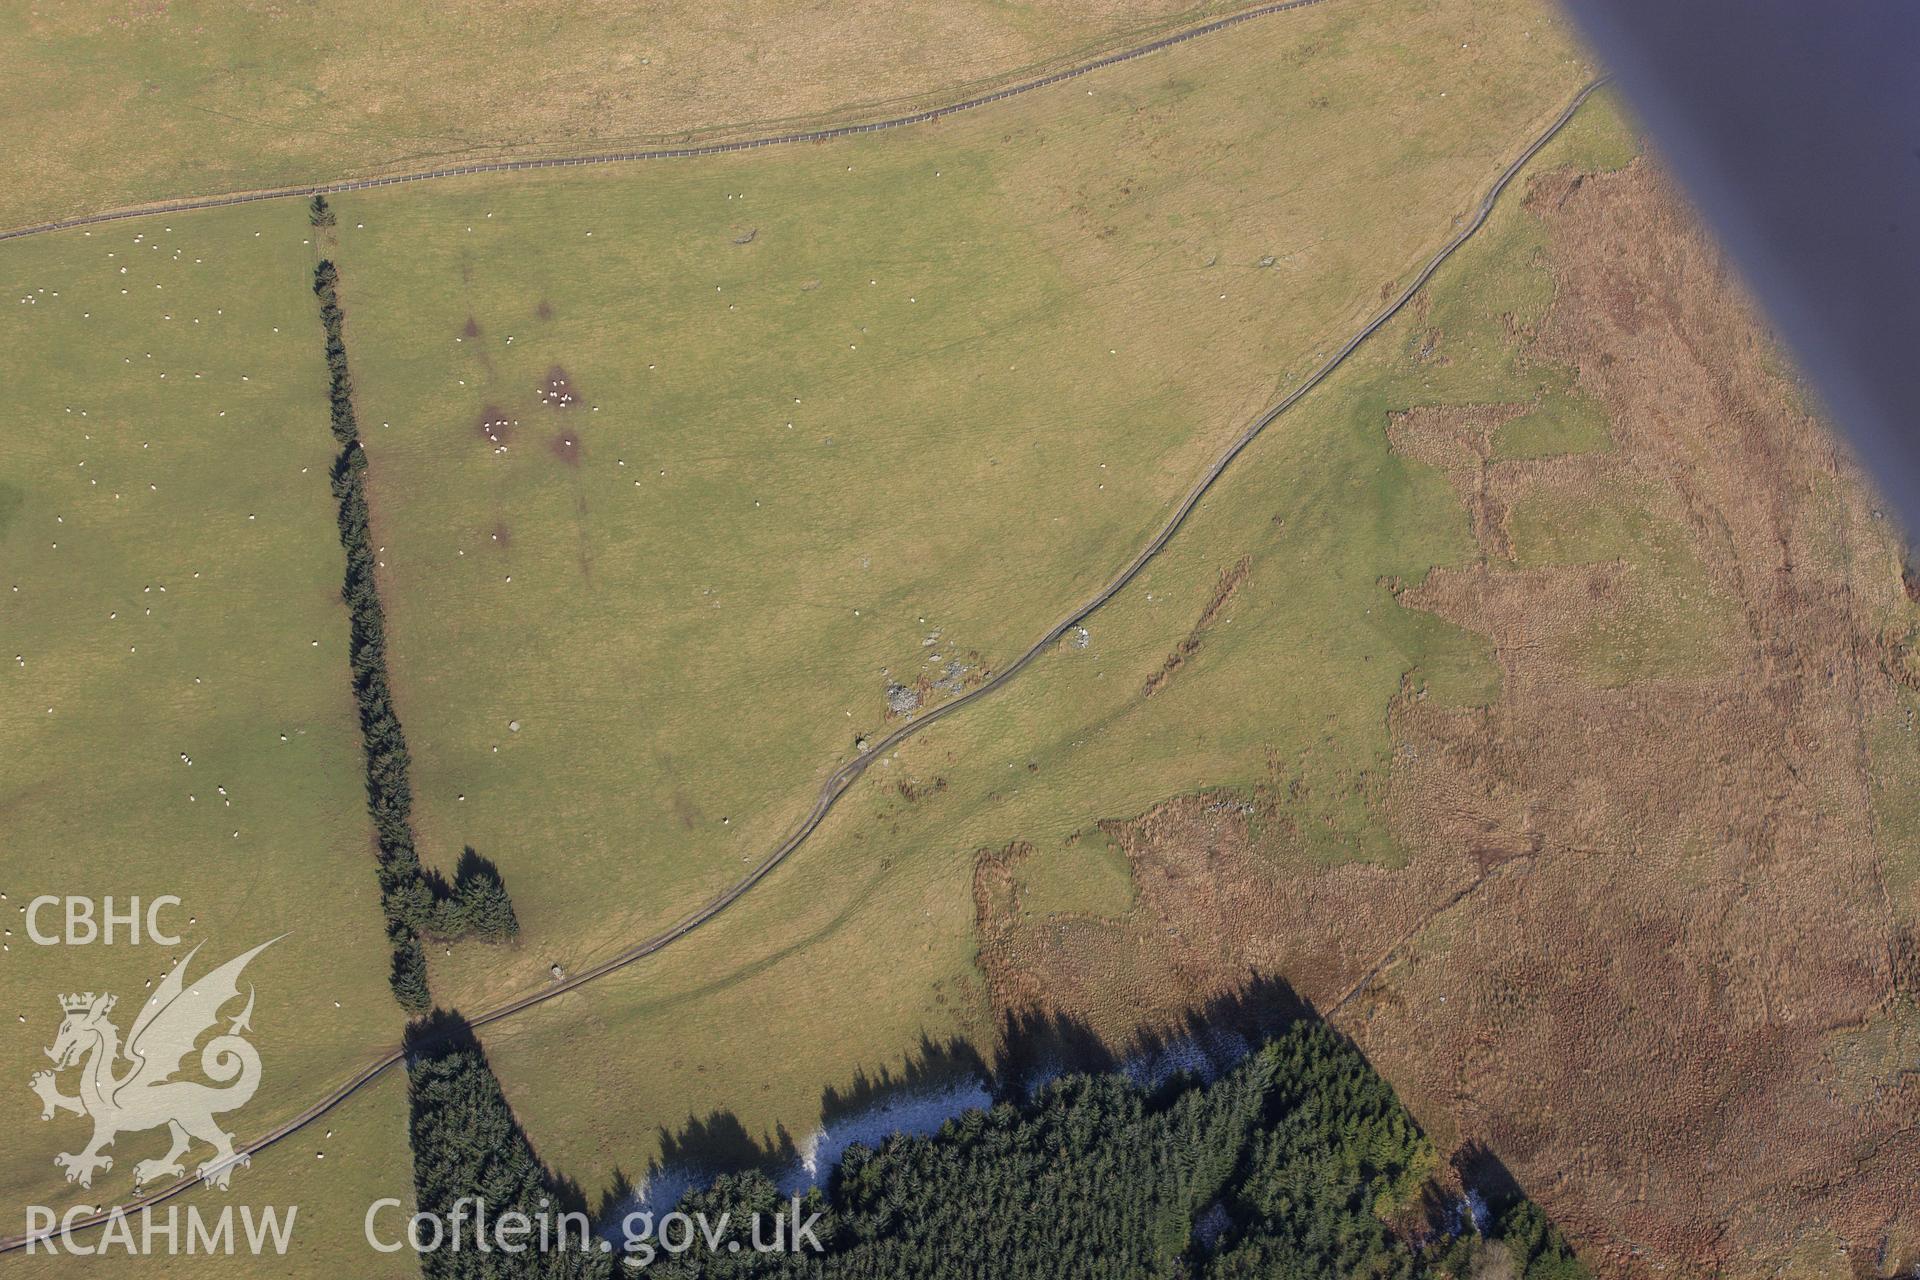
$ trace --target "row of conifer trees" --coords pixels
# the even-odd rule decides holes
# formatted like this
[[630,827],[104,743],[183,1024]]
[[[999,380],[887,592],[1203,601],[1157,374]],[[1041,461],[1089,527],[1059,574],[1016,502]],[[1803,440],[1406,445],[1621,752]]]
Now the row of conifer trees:
[[[367,459],[357,425],[335,264],[323,259],[315,268],[314,281],[325,337],[330,423],[339,451],[331,472],[339,535],[346,559],[342,596],[348,610],[350,675],[362,732],[367,800],[376,838],[379,884],[393,958],[391,980],[396,997],[407,1010],[420,1013],[431,1007],[422,937],[452,938],[471,934],[495,941],[513,937],[519,928],[504,884],[492,866],[468,851],[451,888],[428,874],[419,859],[411,826],[410,760],[403,730],[394,706],[387,665],[385,619],[377,588],[375,548],[366,493]],[[332,225],[334,218],[323,197],[315,196],[310,220],[316,229]]]

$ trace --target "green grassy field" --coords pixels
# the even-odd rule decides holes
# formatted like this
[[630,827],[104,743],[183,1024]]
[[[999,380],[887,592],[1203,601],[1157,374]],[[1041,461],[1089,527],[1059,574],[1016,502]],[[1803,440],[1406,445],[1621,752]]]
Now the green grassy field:
[[[470,1011],[621,948],[705,899],[778,841],[860,737],[886,728],[886,687],[1004,663],[1128,558],[1222,443],[1380,305],[1591,70],[1541,9],[1359,0],[1282,16],[933,128],[826,146],[640,169],[479,179],[339,198],[341,282],[423,852],[448,869],[467,843],[503,868],[525,931],[520,947],[434,954],[436,992]],[[1483,701],[1498,677],[1474,636],[1394,603],[1386,583],[1471,554],[1464,516],[1442,476],[1387,450],[1383,415],[1412,403],[1563,396],[1564,374],[1512,366],[1496,318],[1546,301],[1511,204],[1502,234],[1451,265],[1434,294],[1451,361],[1439,371],[1405,359],[1421,336],[1403,322],[1252,450],[1159,563],[1022,682],[880,763],[802,853],[719,921],[656,959],[486,1033],[502,1081],[544,1157],[592,1191],[643,1164],[688,1117],[725,1107],[757,1131],[810,1129],[825,1089],[900,1069],[926,1037],[992,1038],[974,959],[971,859],[980,846],[1032,841],[1031,911],[1124,911],[1131,886],[1093,824],[1197,787],[1293,783],[1311,862],[1401,857],[1372,814],[1387,759],[1383,709],[1408,674],[1448,701]],[[10,902],[40,891],[46,849],[60,849],[80,892],[179,892],[215,952],[293,930],[257,967],[266,1083],[242,1133],[297,1109],[395,1038],[347,683],[308,228],[295,202],[24,241],[1,254],[18,296],[8,336],[21,359],[0,535],[22,592],[0,601],[25,663],[9,669],[4,855]],[[291,1275],[337,1264],[355,1196],[406,1178],[393,1084],[337,1114],[351,1175],[290,1176],[325,1145],[302,1135],[259,1161],[329,1210],[326,1245],[284,1264]],[[0,1063],[22,1080],[51,1032],[54,990],[144,983],[158,958],[11,946],[11,989],[39,999]],[[73,1203],[50,1161],[79,1138],[71,1120],[34,1131],[0,1175],[13,1202]],[[1243,554],[1250,577],[1170,684],[1148,700],[1141,691]],[[1617,146],[1618,127],[1584,118],[1552,154],[1575,159]],[[564,410],[539,401],[557,366],[577,399]],[[131,1180],[126,1154],[95,1197]]]
[[[1077,89],[1034,140],[1096,172],[1122,147],[1171,156],[1211,129],[1264,136],[1196,168],[1222,189],[1253,184],[1230,220],[1191,226],[1220,193],[1135,177],[1086,253],[1049,221],[1092,201],[1074,182],[969,181],[994,199],[923,196],[955,173],[1036,175],[1019,126],[994,125],[1015,154],[971,154],[957,128],[902,158],[920,138],[664,174],[652,181],[475,182],[431,209],[397,196],[341,201],[344,272],[367,303],[353,312],[377,497],[383,487],[401,705],[415,748],[423,846],[442,861],[469,841],[505,868],[527,936],[520,955],[462,952],[436,970],[437,989],[472,1007],[643,935],[729,880],[803,811],[820,776],[882,723],[884,681],[954,651],[1003,661],[1125,559],[1215,446],[1375,306],[1385,280],[1426,256],[1510,153],[1570,95],[1583,70],[1548,52],[1432,85],[1479,121],[1432,112],[1387,131],[1361,102],[1317,108],[1310,75],[1353,84],[1388,59],[1446,59],[1441,17],[1424,37],[1378,8],[1313,12],[1287,45],[1216,43],[1204,78],[1167,58],[1099,101]],[[1499,319],[1550,299],[1515,200],[1486,244],[1463,253],[1433,294],[1454,348],[1446,366],[1410,361],[1422,335],[1405,321],[1262,441],[1150,571],[1092,621],[1090,639],[877,766],[798,858],[705,931],[649,962],[487,1032],[496,1069],[542,1150],[590,1187],[641,1164],[674,1127],[727,1106],[757,1134],[811,1128],[824,1088],[901,1067],[925,1036],[991,1038],[972,957],[972,850],[1023,838],[1039,849],[1039,901],[1065,911],[1087,859],[1100,911],[1126,901],[1099,868],[1095,823],[1192,788],[1279,782],[1295,791],[1312,862],[1401,858],[1374,812],[1387,758],[1384,709],[1408,673],[1442,700],[1484,701],[1497,680],[1482,640],[1394,603],[1387,584],[1472,555],[1464,514],[1441,474],[1387,451],[1383,418],[1408,404],[1543,399],[1566,392],[1567,371],[1515,364]],[[1194,658],[1151,700],[1141,688],[1202,612],[1220,571],[1250,552],[1249,580]],[[1347,187],[1326,203],[1255,192],[1343,149]],[[1542,164],[1622,153],[1619,122],[1584,116]],[[564,367],[589,411],[558,414],[531,401],[549,364]],[[1015,195],[1030,252],[1013,272],[996,208]],[[475,430],[489,404],[520,425],[504,456]],[[879,201],[894,211],[831,218],[801,200]],[[938,353],[943,392],[920,397],[918,348]],[[1028,410],[1071,404],[1071,446]],[[1283,271],[1257,263],[1287,244],[1319,247]],[[1019,328],[978,308],[1024,296]],[[579,432],[576,460],[550,449],[564,429]],[[1362,138],[1393,153],[1354,162]],[[598,1065],[554,1079],[575,1054]],[[847,511],[812,495],[861,495]]]
[[[1340,0],[1246,26],[937,125],[750,156],[487,177],[340,195],[326,242],[340,265],[398,706],[412,744],[416,826],[424,859],[446,872],[471,845],[503,870],[523,931],[513,946],[432,948],[433,988],[469,1015],[601,960],[683,916],[757,863],[837,768],[896,723],[888,699],[903,688],[930,700],[999,669],[1128,561],[1221,447],[1391,297],[1461,224],[1494,176],[1593,72],[1556,12],[1531,0]],[[1920,749],[1912,687],[1876,704],[1845,691],[1920,671],[1898,550],[1848,463],[1794,446],[1791,488],[1689,488],[1686,456],[1648,471],[1646,432],[1673,427],[1698,461],[1760,438],[1695,430],[1724,404],[1702,394],[1668,415],[1608,411],[1532,336],[1554,299],[1554,262],[1586,270],[1525,203],[1532,175],[1628,164],[1638,149],[1609,95],[1597,96],[1413,306],[1247,450],[1151,567],[1017,682],[878,761],[797,854],[721,917],[650,959],[482,1031],[514,1111],[553,1170],[594,1196],[672,1150],[801,1149],[848,1099],[992,1049],[998,1032],[975,919],[981,852],[1009,848],[1026,939],[1095,919],[1119,939],[1158,916],[1105,825],[1176,796],[1258,800],[1276,879],[1309,892],[1322,871],[1389,881],[1416,853],[1395,837],[1430,812],[1395,773],[1417,743],[1394,735],[1402,696],[1484,709],[1489,733],[1460,740],[1489,796],[1509,784],[1497,754],[1541,738],[1506,731],[1517,689],[1573,695],[1540,721],[1622,759],[1640,759],[1609,715],[1756,670],[1752,719],[1786,726],[1776,774],[1724,789],[1738,821],[1693,824],[1674,784],[1579,824],[1671,857],[1619,920],[1642,926],[1645,953],[1572,950],[1526,898],[1454,898],[1382,955],[1340,928],[1328,973],[1379,963],[1380,982],[1333,1016],[1350,1031],[1394,1001],[1431,1012],[1470,976],[1511,1045],[1421,1077],[1444,1035],[1399,1037],[1416,1066],[1395,1078],[1443,1148],[1473,1129],[1471,1105],[1523,1148],[1529,1126],[1581,1154],[1544,1175],[1503,1149],[1531,1189],[1568,1198],[1598,1140],[1567,1127],[1563,1035],[1640,1034],[1633,989],[1731,1000],[1757,992],[1763,1054],[1708,1132],[1732,1114],[1797,1123],[1806,1099],[1887,1109],[1884,1081],[1912,1060],[1916,1021],[1895,980],[1824,1043],[1778,1004],[1805,956],[1755,949],[1766,898],[1799,838],[1835,871],[1822,917],[1860,925],[1884,901],[1890,972],[1901,964],[1920,897]],[[242,1139],[279,1122],[382,1054],[398,1037],[349,689],[319,327],[302,201],[135,222],[0,244],[0,971],[14,1003],[0,1073],[13,1082],[0,1235],[23,1207],[128,1196],[160,1133],[128,1134],[91,1190],[66,1185],[53,1156],[84,1145],[84,1121],[35,1120],[29,1074],[45,1066],[62,992],[115,990],[122,1029],[169,965],[196,942],[196,971],[284,934],[251,970],[261,1096],[227,1122]],[[1224,11],[1179,0],[967,0],[877,12],[548,3],[424,11],[216,7],[197,2],[26,13],[0,37],[0,98],[28,144],[0,226],[122,201],[903,111]],[[296,1252],[283,1260],[8,1258],[21,1274],[413,1275],[417,1264],[362,1243],[362,1214],[384,1196],[410,1199],[406,1090],[399,1072],[185,1201],[300,1206]],[[39,947],[26,938],[25,904],[40,893],[181,898],[182,946]],[[1621,1000],[1552,1006],[1530,982],[1486,983],[1490,931],[1536,919],[1559,954],[1604,955]],[[1490,407],[1501,423],[1472,467],[1421,462],[1395,415],[1414,407]],[[1101,1030],[1158,1015],[1116,948],[1064,949],[1046,978],[1074,981],[1116,1014]],[[1710,538],[1730,490],[1778,511],[1734,573],[1774,574],[1778,608],[1731,594]],[[1832,1273],[1862,1254],[1846,1213],[1781,1216],[1801,1252],[1780,1266]],[[1677,1143],[1649,1147],[1637,1199],[1584,1239],[1679,1236],[1640,1231]],[[1861,642],[1823,664],[1775,623],[1857,628]],[[1612,883],[1588,840],[1567,846],[1573,888]],[[1806,1163],[1758,1185],[1808,1206]],[[1347,979],[1288,972],[1324,1010]],[[1460,840],[1463,878],[1508,851]],[[1704,1250],[1757,1234],[1723,1214]],[[1647,259],[1701,284],[1704,257]],[[1880,984],[1881,949],[1863,945],[1858,976]],[[1223,957],[1247,941],[1223,904]]]
[[87,1],[20,11],[0,35],[0,109],[34,145],[16,149],[14,179],[0,196],[0,228],[141,203],[425,169],[511,156],[621,150],[696,136],[728,136],[906,113],[1146,39],[1240,6],[1179,0],[937,0],[858,10],[792,3],[666,4],[637,9],[607,1],[484,3],[453,8],[393,6],[358,0],[323,7],[228,5],[195,0],[133,5]]
[[[64,1183],[52,1156],[83,1146],[90,1126],[69,1114],[43,1125],[27,1082],[60,1024],[59,994],[112,990],[122,1033],[172,961],[202,943],[192,977],[271,937],[286,935],[248,968],[264,1079],[253,1103],[227,1120],[244,1137],[263,1131],[351,1074],[397,1037],[360,780],[358,732],[348,691],[320,350],[302,211],[282,205],[19,242],[0,255],[7,288],[0,328],[12,371],[0,422],[6,445],[0,472],[0,631],[7,639],[0,693],[0,891],[5,893],[6,1036],[0,1054],[13,1144],[0,1169],[0,1204],[65,1206],[123,1198],[138,1160],[165,1152],[165,1132],[123,1136],[90,1192]],[[37,946],[27,937],[25,906],[41,894],[183,899],[164,919],[182,945]],[[404,1134],[386,1133],[381,1158],[405,1162]]]
[[1604,450],[1610,442],[1604,409],[1589,399],[1563,395],[1550,398],[1503,427],[1493,438],[1495,457],[1502,459],[1528,459]]
[[[1396,605],[1381,580],[1466,556],[1471,546],[1460,506],[1437,473],[1392,455],[1385,440],[1386,413],[1415,404],[1520,401],[1558,386],[1562,372],[1491,359],[1436,368],[1410,359],[1426,330],[1405,316],[1244,455],[1154,567],[1091,621],[1088,650],[1061,649],[1006,692],[914,740],[842,805],[807,849],[712,926],[670,952],[492,1031],[493,1058],[530,1130],[581,1179],[633,1171],[652,1153],[639,1132],[730,1109],[755,1137],[806,1133],[819,1119],[823,1087],[846,1089],[859,1075],[901,1074],[925,1038],[992,1039],[974,968],[970,883],[975,850],[1031,842],[1029,910],[1113,912],[1117,897],[1098,875],[1078,902],[1049,864],[1095,857],[1085,835],[1100,818],[1128,816],[1180,790],[1304,782],[1295,814],[1324,858],[1393,858],[1368,791],[1388,765],[1385,708],[1405,672],[1437,697],[1473,703],[1490,697],[1497,676],[1477,638]],[[1448,312],[1460,343],[1497,353],[1503,313],[1545,306],[1531,216],[1508,200],[1482,239],[1464,249],[1433,283],[1436,313],[1472,288],[1480,303]],[[1232,608],[1198,654],[1152,699],[1139,691],[1203,607],[1218,570],[1250,552],[1255,563]],[[1622,125],[1601,99],[1536,161],[1540,168],[1621,159]],[[633,1053],[593,1082],[558,1091],[539,1086],[540,1064],[579,1043],[670,1047]],[[893,784],[946,777],[945,790],[909,804]]]
[[[1455,9],[1365,3],[1288,14],[925,132],[633,172],[477,180],[339,198],[340,255],[403,718],[409,727],[422,847],[445,867],[469,843],[503,868],[525,929],[525,946],[444,965],[437,989],[471,1008],[611,953],[698,905],[776,843],[860,737],[885,728],[887,684],[1006,661],[1128,557],[1227,437],[1370,311],[1586,73],[1542,14],[1520,7],[1476,27]],[[1387,503],[1444,485],[1401,466],[1350,481]],[[1412,573],[1459,535],[1449,522],[1400,544]],[[1371,86],[1404,67],[1424,68],[1405,101],[1382,101]],[[556,366],[580,398],[562,411],[538,398]],[[1152,606],[1175,628],[1200,611],[1168,590]]]
[[[369,1205],[381,1199],[399,1199],[402,1209],[382,1208],[374,1226],[382,1241],[395,1239],[397,1226],[414,1208],[412,1175],[407,1155],[407,1089],[404,1071],[387,1075],[311,1128],[268,1149],[237,1174],[230,1194],[196,1190],[169,1202],[178,1212],[180,1252],[130,1256],[124,1246],[114,1245],[94,1257],[67,1252],[7,1255],[8,1273],[36,1277],[112,1275],[221,1277],[308,1276],[346,1271],[358,1280],[399,1280],[420,1275],[419,1261],[408,1252],[381,1253],[366,1245],[365,1220]],[[257,1214],[271,1206],[285,1222],[289,1206],[294,1212],[286,1255],[186,1253],[189,1213],[196,1211],[211,1222],[229,1205],[238,1215],[244,1205]],[[99,1248],[104,1233],[96,1231],[77,1237],[86,1248]],[[167,1205],[153,1210],[156,1226],[166,1223]],[[142,1228],[138,1217],[132,1220],[136,1241]],[[234,1232],[241,1239],[242,1220],[236,1217]]]

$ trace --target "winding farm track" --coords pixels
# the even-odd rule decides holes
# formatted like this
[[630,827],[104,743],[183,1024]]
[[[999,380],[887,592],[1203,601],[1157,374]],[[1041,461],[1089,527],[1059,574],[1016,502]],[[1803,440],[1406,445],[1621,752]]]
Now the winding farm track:
[[[806,842],[845,793],[874,762],[935,723],[1004,687],[1122,590],[1163,550],[1230,465],[1263,431],[1338,369],[1363,343],[1396,316],[1433,277],[1442,265],[1486,224],[1500,195],[1533,157],[1565,127],[1588,98],[1611,78],[1603,75],[1587,83],[1494,181],[1468,220],[1416,275],[1412,282],[1287,395],[1255,418],[1215,459],[1144,547],[1093,596],[1064,617],[1012,662],[982,684],[893,731],[827,777],[809,814],[771,854],[733,885],[673,926],[571,977],[472,1017],[468,1023],[477,1029],[577,989],[662,950],[707,923],[756,886]],[[310,1124],[406,1058],[406,1049],[397,1047],[311,1106],[264,1135],[235,1148],[240,1161]],[[1320,2],[1316,0],[1288,0],[1177,36],[969,104],[991,101],[1260,15]],[[185,1179],[74,1221],[66,1231],[103,1225],[115,1213],[128,1213],[172,1199],[200,1182],[198,1177]],[[0,1254],[19,1249],[45,1235],[0,1238]],[[385,180],[277,193],[295,195],[406,180]],[[786,139],[845,135],[893,125],[868,125]],[[516,162],[490,168],[534,167],[561,162]],[[928,112],[896,123],[936,118],[945,112]],[[722,144],[718,149],[739,149],[752,144]],[[698,149],[670,154],[710,154]],[[484,166],[458,172],[488,171]]]
[[793,144],[820,142],[934,122],[941,118],[997,103],[1147,55],[1265,16],[1320,4],[1325,0],[1282,0],[1248,9],[999,90],[922,111],[868,122],[704,144],[580,155],[483,162],[392,175],[145,204],[0,231],[0,241],[134,218],[178,213],[277,199],[324,195],[469,175],[713,156]]

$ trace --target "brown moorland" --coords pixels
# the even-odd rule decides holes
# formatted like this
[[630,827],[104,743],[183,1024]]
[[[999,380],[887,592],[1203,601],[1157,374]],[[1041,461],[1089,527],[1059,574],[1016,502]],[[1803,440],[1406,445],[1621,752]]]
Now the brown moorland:
[[1023,910],[1020,844],[981,854],[974,881],[981,961],[1002,1017],[1054,1013],[1084,1018],[1117,1042],[1266,974],[1281,976],[1356,1039],[1444,1146],[1493,1152],[1606,1274],[1908,1275],[1920,1246],[1912,1190],[1920,1181],[1914,878],[1905,867],[1915,719],[1898,541],[1853,462],[1809,407],[1726,264],[1657,167],[1643,159],[1614,174],[1548,174],[1532,185],[1528,209],[1544,222],[1556,294],[1539,323],[1509,327],[1522,358],[1573,366],[1579,390],[1605,408],[1611,448],[1506,460],[1495,438],[1526,406],[1417,408],[1381,424],[1396,450],[1439,466],[1467,506],[1478,558],[1401,588],[1399,599],[1490,638],[1503,678],[1489,706],[1442,708],[1410,684],[1388,711],[1396,750],[1380,818],[1412,854],[1405,866],[1318,865],[1299,855],[1280,790],[1182,796],[1105,829],[1129,862],[1138,898],[1123,918]]

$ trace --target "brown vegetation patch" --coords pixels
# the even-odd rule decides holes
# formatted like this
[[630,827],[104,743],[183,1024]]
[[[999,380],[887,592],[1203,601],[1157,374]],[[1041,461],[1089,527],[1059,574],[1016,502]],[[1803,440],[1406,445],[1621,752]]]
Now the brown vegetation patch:
[[684,788],[676,786],[671,797],[671,806],[674,817],[683,828],[691,829],[707,820],[705,815],[693,798]]
[[[1296,882],[1274,871],[1288,838],[1250,820],[1239,797],[1195,794],[1170,801],[1132,821],[1101,824],[1129,861],[1140,897],[1125,918],[1056,915],[1029,921],[1020,913],[1015,870],[1032,851],[1023,844],[980,856],[974,877],[982,962],[996,1006],[1004,1013],[1063,1012],[1084,1021],[1111,1044],[1124,1044],[1141,1029],[1164,1030],[1180,1025],[1190,1007],[1235,991],[1260,974],[1284,974],[1294,989],[1319,1002],[1421,920],[1424,900],[1452,893],[1451,868],[1421,867],[1419,892],[1394,889],[1410,873],[1353,863]],[[1259,806],[1272,818],[1272,803]]]
[[897,792],[909,803],[913,803],[926,796],[945,792],[948,786],[948,780],[943,776],[937,776],[929,782],[918,782],[910,780],[901,780],[896,785]]
[[492,449],[500,449],[510,443],[518,423],[496,406],[489,405],[483,409],[475,426],[475,434]]
[[1164,687],[1185,662],[1199,650],[1206,634],[1218,620],[1222,612],[1244,581],[1252,566],[1252,555],[1244,555],[1233,566],[1221,571],[1214,593],[1187,635],[1164,662],[1162,668],[1149,677],[1143,689],[1143,696],[1150,697]]
[[[1557,296],[1534,332],[1513,332],[1527,358],[1567,363],[1608,414],[1613,450],[1527,463],[1490,463],[1486,442],[1515,406],[1411,410],[1387,424],[1394,447],[1445,471],[1470,513],[1481,557],[1399,591],[1402,606],[1433,611],[1490,638],[1504,679],[1492,706],[1442,709],[1408,688],[1387,712],[1396,750],[1380,815],[1411,855],[1405,867],[1314,866],[1302,853],[1277,788],[1252,804],[1188,795],[1106,828],[1127,857],[1140,895],[1127,917],[1024,919],[1017,908],[1019,846],[982,855],[974,875],[981,963],[1003,1011],[1080,1016],[1117,1042],[1263,972],[1282,978],[1354,1037],[1443,1145],[1484,1144],[1607,1274],[1805,1273],[1809,1250],[1841,1248],[1869,1275],[1911,1266],[1920,1228],[1920,1077],[1895,1046],[1914,1044],[1920,1017],[1907,994],[1915,890],[1889,887],[1887,837],[1876,830],[1865,726],[1893,707],[1898,688],[1885,619],[1911,613],[1892,540],[1861,475],[1799,401],[1723,261],[1655,169],[1641,161],[1615,175],[1543,177],[1528,204],[1548,229]],[[1606,682],[1579,663],[1579,649],[1675,568],[1646,557],[1516,568],[1510,508],[1523,495],[1565,491],[1630,502],[1643,522],[1677,530],[1673,555],[1731,618],[1710,666]]]
[[567,371],[561,365],[554,365],[548,371],[539,390],[539,398],[542,404],[559,409],[570,409],[576,404],[578,397]]
[[1510,561],[1514,558],[1506,527],[1512,477],[1520,464],[1495,465],[1492,461],[1492,437],[1499,428],[1526,412],[1526,405],[1492,406],[1424,406],[1391,416],[1388,426],[1389,439],[1396,451],[1442,470],[1468,508],[1476,538],[1483,552]]

